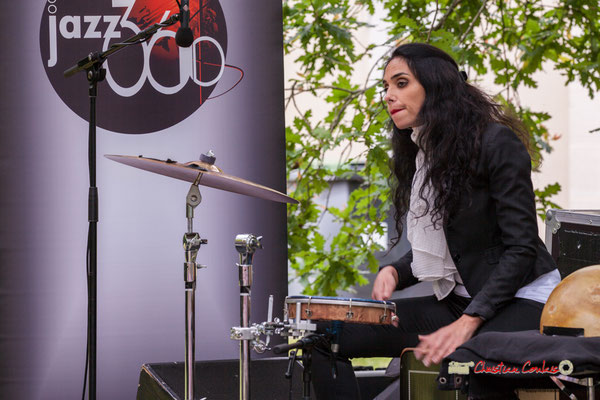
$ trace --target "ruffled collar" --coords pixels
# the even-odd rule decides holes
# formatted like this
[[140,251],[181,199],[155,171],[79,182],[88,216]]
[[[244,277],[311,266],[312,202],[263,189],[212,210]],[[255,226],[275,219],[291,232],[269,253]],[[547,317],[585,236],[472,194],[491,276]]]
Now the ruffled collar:
[[422,126],[416,126],[418,127],[409,128],[412,129],[412,132],[410,136],[412,141],[416,144],[419,145],[418,140],[422,130]]

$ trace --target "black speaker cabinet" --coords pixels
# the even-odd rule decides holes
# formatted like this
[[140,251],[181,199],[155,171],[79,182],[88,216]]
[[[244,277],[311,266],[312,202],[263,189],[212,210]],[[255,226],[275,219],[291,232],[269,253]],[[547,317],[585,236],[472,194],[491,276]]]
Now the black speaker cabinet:
[[[207,398],[207,400],[229,400],[239,398],[239,360],[221,360],[217,361],[206,361],[196,362],[196,395],[197,399]],[[184,399],[184,362],[171,362],[168,363],[144,364],[141,370],[136,400],[174,400]],[[252,360],[250,369],[251,399],[289,400],[290,381],[284,377],[289,363],[287,358],[269,358]],[[293,399],[302,398],[302,367],[300,363],[296,362],[293,373],[291,390]]]
[[549,210],[546,219],[546,246],[557,263],[562,278],[579,269],[586,266],[600,264],[600,210]]

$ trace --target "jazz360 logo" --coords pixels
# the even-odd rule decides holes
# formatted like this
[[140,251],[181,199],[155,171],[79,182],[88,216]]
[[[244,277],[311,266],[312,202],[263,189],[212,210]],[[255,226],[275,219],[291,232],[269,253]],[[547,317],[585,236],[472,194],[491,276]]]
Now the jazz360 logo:
[[[185,119],[200,107],[210,96],[226,69],[227,33],[224,15],[218,0],[190,0],[190,15],[196,14],[190,22],[195,41],[190,48],[179,48],[175,43],[175,34],[179,24],[159,30],[149,41],[122,49],[108,58],[104,65],[107,71],[106,80],[98,85],[98,126],[116,132],[136,134],[152,132],[168,128]],[[155,23],[163,21],[180,10],[175,0],[47,0],[41,23],[40,36],[41,56],[50,82],[62,100],[77,114],[87,120],[89,111],[87,80],[83,72],[69,78],[63,77],[63,72],[91,52],[107,50],[111,44],[122,42]]]

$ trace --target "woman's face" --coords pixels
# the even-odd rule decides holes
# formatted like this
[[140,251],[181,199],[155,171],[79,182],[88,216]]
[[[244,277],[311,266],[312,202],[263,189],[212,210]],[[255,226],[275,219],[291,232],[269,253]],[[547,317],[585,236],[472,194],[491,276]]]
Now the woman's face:
[[384,99],[387,105],[388,111],[395,125],[399,129],[404,129],[415,126],[420,109],[425,99],[425,91],[414,75],[413,75],[404,59],[396,57],[389,62],[384,73],[383,82],[385,93]]

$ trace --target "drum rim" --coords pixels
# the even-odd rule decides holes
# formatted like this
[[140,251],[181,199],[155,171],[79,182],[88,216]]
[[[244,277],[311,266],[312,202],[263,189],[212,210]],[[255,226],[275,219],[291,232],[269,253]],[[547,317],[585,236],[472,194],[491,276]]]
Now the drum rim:
[[358,307],[369,307],[387,309],[392,308],[395,312],[396,304],[391,301],[384,301],[365,299],[341,298],[318,296],[287,296],[285,300],[285,304],[294,304],[298,303],[305,304],[313,304],[336,305],[342,306],[346,305],[350,305]]

